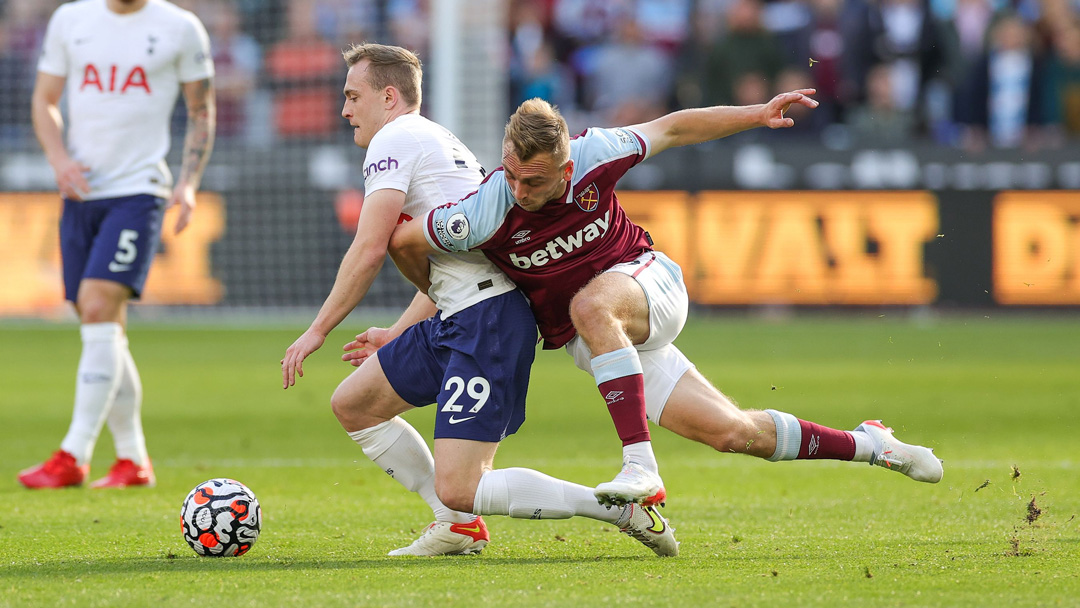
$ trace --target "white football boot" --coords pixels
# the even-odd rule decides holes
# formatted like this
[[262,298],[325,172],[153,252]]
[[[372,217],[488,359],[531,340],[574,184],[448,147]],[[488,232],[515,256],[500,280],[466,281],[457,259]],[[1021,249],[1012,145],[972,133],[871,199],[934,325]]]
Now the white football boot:
[[478,517],[471,523],[457,523],[438,521],[430,523],[418,539],[408,546],[388,552],[388,556],[408,556],[468,555],[480,553],[491,539],[482,517]]
[[874,443],[874,450],[869,464],[884,467],[904,474],[914,480],[931,483],[938,483],[943,477],[942,461],[936,457],[931,449],[921,446],[907,444],[893,437],[893,429],[885,426],[878,420],[866,420],[854,430],[866,433]]
[[594,495],[600,505],[621,506],[632,503],[636,503],[648,506],[659,504],[663,504],[666,499],[666,491],[659,475],[647,469],[638,463],[626,460],[619,474],[610,482],[599,484],[594,490]]
[[632,503],[624,507],[623,515],[616,524],[622,532],[634,538],[652,550],[659,557],[673,557],[678,555],[679,544],[674,535],[674,529],[669,523],[659,512],[655,506],[643,506]]

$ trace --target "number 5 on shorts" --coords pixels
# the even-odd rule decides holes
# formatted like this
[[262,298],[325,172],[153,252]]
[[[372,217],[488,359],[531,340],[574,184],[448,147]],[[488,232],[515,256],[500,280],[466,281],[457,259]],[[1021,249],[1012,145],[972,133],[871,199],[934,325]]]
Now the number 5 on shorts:
[[129,229],[123,229],[120,233],[118,241],[118,249],[114,257],[116,262],[122,264],[131,264],[136,258],[138,252],[135,243],[139,235],[138,231]]
[[476,413],[485,405],[490,396],[490,384],[484,377],[473,377],[466,383],[460,376],[455,376],[448,379],[444,389],[454,391],[443,407],[441,411],[446,412],[462,412],[464,406],[457,404],[457,400],[464,391],[477,402],[467,411],[470,413]]

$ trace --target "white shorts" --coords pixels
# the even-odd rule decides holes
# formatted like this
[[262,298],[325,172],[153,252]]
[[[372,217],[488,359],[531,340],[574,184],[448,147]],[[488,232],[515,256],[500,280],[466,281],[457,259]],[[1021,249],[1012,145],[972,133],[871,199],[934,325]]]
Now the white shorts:
[[[680,267],[659,251],[645,253],[633,261],[616,265],[604,272],[620,272],[634,278],[644,291],[649,309],[649,337],[643,344],[635,345],[642,365],[647,417],[657,425],[667,401],[678,380],[694,365],[672,343],[686,323],[688,308],[688,296]],[[592,353],[580,336],[576,336],[565,346],[578,367],[592,375],[591,363]]]

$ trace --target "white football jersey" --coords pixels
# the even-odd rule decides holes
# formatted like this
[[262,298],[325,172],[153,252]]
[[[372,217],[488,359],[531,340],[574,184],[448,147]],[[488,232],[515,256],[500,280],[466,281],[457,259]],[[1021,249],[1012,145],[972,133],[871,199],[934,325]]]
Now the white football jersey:
[[[470,150],[447,129],[417,114],[406,114],[395,119],[378,131],[369,144],[364,162],[365,191],[367,196],[381,189],[394,189],[407,194],[399,222],[421,217],[434,208],[457,201],[476,190],[483,178],[482,167]],[[433,299],[445,318],[482,300],[513,290],[516,286],[480,252],[437,254],[430,256],[431,267],[429,296]]]
[[182,84],[209,78],[214,74],[207,31],[192,13],[163,0],[150,0],[145,7],[131,14],[118,14],[107,9],[106,0],[81,0],[60,6],[49,21],[38,71],[65,78],[68,111],[67,146],[72,157],[90,168],[88,179],[91,189],[88,200],[140,194],[149,194],[169,198],[173,180],[164,159],[170,147],[170,118]]

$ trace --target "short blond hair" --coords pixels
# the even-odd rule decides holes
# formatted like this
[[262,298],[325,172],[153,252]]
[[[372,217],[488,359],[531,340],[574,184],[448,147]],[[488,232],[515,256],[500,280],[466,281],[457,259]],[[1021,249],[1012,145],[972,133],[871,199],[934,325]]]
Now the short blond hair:
[[557,164],[562,164],[569,160],[570,141],[567,123],[556,107],[541,98],[533,98],[522,103],[510,118],[506,126],[503,143],[504,149],[509,146],[521,162],[526,162],[536,155],[542,153],[549,153]]
[[368,71],[368,83],[376,92],[391,85],[400,92],[404,101],[409,105],[419,107],[422,99],[422,65],[418,55],[402,47],[372,43],[352,44],[343,53],[343,58],[349,68],[364,60],[370,63]]

